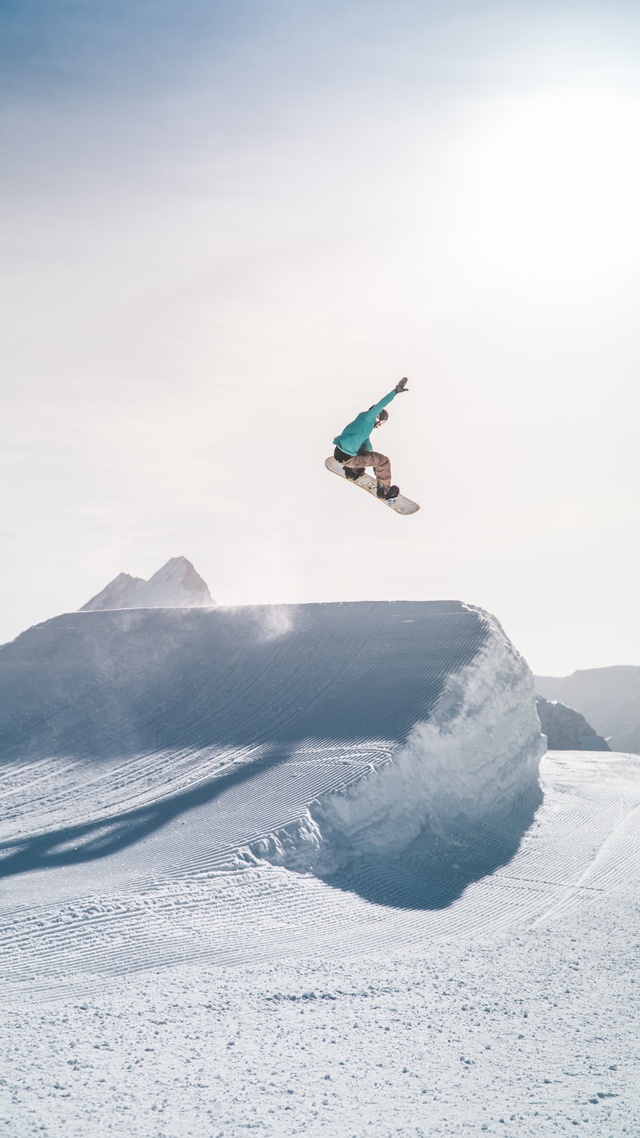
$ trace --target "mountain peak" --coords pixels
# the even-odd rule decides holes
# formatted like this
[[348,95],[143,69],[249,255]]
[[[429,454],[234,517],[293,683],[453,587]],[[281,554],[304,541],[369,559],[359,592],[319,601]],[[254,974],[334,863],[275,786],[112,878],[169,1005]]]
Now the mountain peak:
[[215,603],[205,582],[188,559],[183,556],[170,558],[150,579],[146,580],[122,572],[99,593],[88,601],[79,611],[90,611],[110,609],[139,608],[212,607]]

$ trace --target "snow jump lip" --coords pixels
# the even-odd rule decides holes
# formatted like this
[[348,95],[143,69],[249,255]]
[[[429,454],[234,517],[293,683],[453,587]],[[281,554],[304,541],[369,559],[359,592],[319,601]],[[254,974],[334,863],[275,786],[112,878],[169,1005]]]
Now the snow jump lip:
[[[382,903],[412,907],[439,907],[513,853],[540,800],[537,778],[540,736],[527,712],[510,733],[504,726],[526,696],[528,670],[497,626],[480,611],[457,602],[362,602],[352,604],[281,606],[209,611],[177,610],[91,612],[64,616],[28,631],[0,652],[2,744],[5,761],[19,774],[24,762],[73,764],[82,773],[68,804],[70,825],[32,826],[0,846],[0,876],[46,870],[49,884],[65,866],[89,866],[106,858],[124,879],[146,872],[191,873],[195,867],[269,862],[305,871]],[[466,714],[472,726],[474,702],[490,711],[483,732],[507,731],[492,773],[498,778],[521,760],[522,775],[502,792],[480,786],[482,775],[458,762]],[[147,762],[153,789],[140,806],[131,790],[138,766]],[[122,794],[102,808],[97,788],[115,778],[122,782]],[[85,780],[96,789],[83,818],[77,814]],[[494,653],[498,662],[483,680],[478,661]],[[496,684],[506,701],[504,709],[493,703]],[[183,785],[175,789],[176,768],[185,770]],[[486,750],[486,737],[471,744]],[[424,782],[433,755],[438,759]]]
[[107,760],[155,750],[210,746],[289,745],[308,739],[350,741],[366,738],[401,740],[417,720],[427,718],[448,676],[469,664],[491,632],[479,612],[457,602],[347,602],[343,603],[203,610],[122,610],[66,614],[27,631],[0,652],[0,745],[5,759],[48,754]]

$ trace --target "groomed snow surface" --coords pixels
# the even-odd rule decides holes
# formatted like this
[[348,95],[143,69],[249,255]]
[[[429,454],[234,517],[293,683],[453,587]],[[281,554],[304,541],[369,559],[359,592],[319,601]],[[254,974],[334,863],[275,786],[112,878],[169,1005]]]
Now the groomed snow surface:
[[640,1134],[638,1002],[640,758],[607,753],[558,751],[544,757],[530,672],[493,617],[455,602],[309,606],[200,612],[88,612],[55,619],[0,649],[2,931],[0,1133],[75,1138],[114,1134],[138,1136],[342,1135],[605,1135]]

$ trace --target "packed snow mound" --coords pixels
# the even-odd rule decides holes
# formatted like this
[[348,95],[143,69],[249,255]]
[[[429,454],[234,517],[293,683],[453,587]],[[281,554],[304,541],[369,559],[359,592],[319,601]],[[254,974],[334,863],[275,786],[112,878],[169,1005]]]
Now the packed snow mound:
[[215,604],[204,580],[199,575],[190,561],[183,556],[172,558],[148,580],[121,573],[100,592],[86,603],[79,611],[91,611],[128,608],[162,608],[209,607]]
[[461,602],[352,603],[212,609],[91,611],[65,615],[29,630],[0,651],[0,746],[10,764],[37,763],[69,809],[68,825],[47,829],[44,799],[39,832],[13,843],[4,865],[5,875],[111,858],[120,880],[145,864],[149,872],[195,863],[198,867],[273,863],[317,875],[379,901],[415,907],[446,903],[472,881],[512,856],[539,803],[538,763],[544,748],[529,669],[492,616]]
[[579,670],[566,677],[535,676],[536,689],[545,699],[561,701],[580,712],[599,734],[606,738],[613,751],[622,752],[640,753],[640,666],[620,665],[602,668]]
[[541,696],[536,696],[536,705],[543,732],[547,737],[549,748],[554,750],[609,751],[609,745],[590,725],[580,713],[558,701],[549,701]]
[[335,879],[363,880],[375,869],[376,885],[364,888],[374,899],[399,889],[407,900],[407,878],[412,882],[412,901],[420,905],[424,876],[430,877],[428,892],[432,903],[437,896],[433,886],[434,875],[441,874],[440,899],[445,905],[468,874],[511,857],[539,802],[538,765],[547,745],[535,710],[533,680],[527,666],[492,616],[472,609],[485,634],[472,656],[441,678],[426,715],[419,717],[386,760],[375,766],[360,780],[314,801],[298,822],[249,846],[244,855]]

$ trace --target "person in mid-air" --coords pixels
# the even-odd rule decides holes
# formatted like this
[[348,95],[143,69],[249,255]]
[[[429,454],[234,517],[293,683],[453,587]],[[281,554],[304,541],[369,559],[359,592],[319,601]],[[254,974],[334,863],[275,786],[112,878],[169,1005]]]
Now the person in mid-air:
[[373,466],[377,482],[377,497],[387,500],[397,498],[400,492],[399,487],[391,484],[392,475],[389,458],[381,453],[374,451],[369,437],[372,430],[381,426],[389,417],[386,407],[398,394],[408,391],[407,385],[408,379],[404,376],[393,390],[367,411],[361,412],[333,441],[335,445],[334,457],[344,468],[345,477],[355,481],[363,475],[367,466]]

